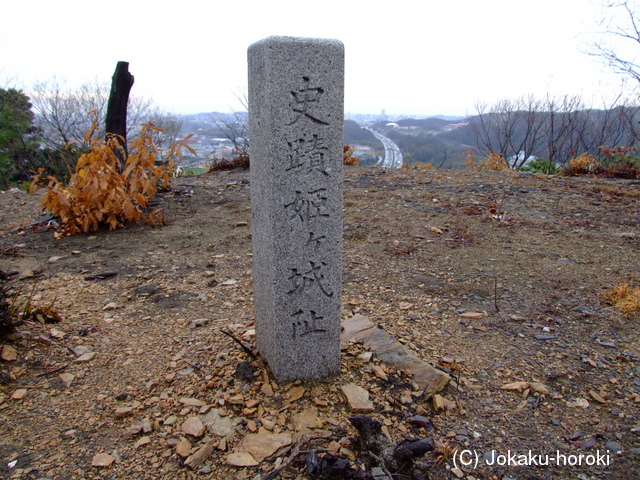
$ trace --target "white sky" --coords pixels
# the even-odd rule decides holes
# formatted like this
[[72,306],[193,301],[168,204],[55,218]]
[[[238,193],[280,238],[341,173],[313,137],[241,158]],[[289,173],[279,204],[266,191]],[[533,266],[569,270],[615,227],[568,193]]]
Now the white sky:
[[306,1],[270,0],[180,1],[156,3],[138,0],[99,2],[81,0],[13,0],[2,6],[3,23],[0,33],[0,87],[7,76],[27,92],[32,82],[58,76],[73,86],[92,80],[109,83],[118,60],[127,61],[136,81],[131,94],[153,99],[159,107],[179,114],[240,109],[236,96],[247,89],[246,49],[251,43],[271,35],[337,38],[345,43],[346,57],[345,111],[353,113],[378,113],[384,108],[388,114],[461,115],[472,112],[476,101],[489,102],[533,93],[538,95],[576,93],[589,98],[609,95],[620,88],[620,76],[611,73],[593,58],[582,53],[595,29],[600,10],[594,0],[400,0],[390,1],[332,0]]

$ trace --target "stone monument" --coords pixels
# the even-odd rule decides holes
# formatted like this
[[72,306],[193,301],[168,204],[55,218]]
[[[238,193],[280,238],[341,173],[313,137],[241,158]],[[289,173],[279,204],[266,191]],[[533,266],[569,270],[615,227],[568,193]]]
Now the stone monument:
[[343,146],[344,90],[344,48],[341,41],[315,38],[269,37],[249,46],[248,52],[250,159],[254,295],[257,347],[268,363],[278,382],[321,378],[337,374],[340,368]]

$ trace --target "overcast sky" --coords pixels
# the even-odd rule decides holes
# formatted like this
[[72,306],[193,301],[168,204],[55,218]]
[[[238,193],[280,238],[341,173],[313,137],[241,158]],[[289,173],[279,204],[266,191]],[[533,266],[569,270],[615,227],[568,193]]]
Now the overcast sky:
[[247,90],[246,48],[252,43],[270,35],[336,38],[345,43],[346,59],[345,111],[353,113],[378,113],[384,108],[388,114],[457,115],[472,113],[476,101],[489,102],[533,93],[537,95],[573,93],[596,98],[620,89],[620,77],[612,74],[593,58],[582,53],[596,28],[600,12],[596,0],[399,0],[380,2],[353,0],[288,1],[278,0],[179,1],[155,3],[137,0],[98,2],[82,0],[25,0],[4,2],[0,44],[0,86],[6,85],[6,78],[27,91],[34,80],[47,80],[54,75],[74,86],[92,80],[109,83],[118,60],[127,61],[136,81],[131,94],[151,98],[163,109],[178,113],[240,110],[236,97]]

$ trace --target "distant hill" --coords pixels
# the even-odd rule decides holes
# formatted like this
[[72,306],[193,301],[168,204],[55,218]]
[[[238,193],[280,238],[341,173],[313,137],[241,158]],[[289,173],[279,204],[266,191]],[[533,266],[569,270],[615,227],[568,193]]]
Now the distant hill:
[[394,141],[402,151],[405,163],[411,165],[415,163],[430,164],[437,168],[462,168],[464,163],[467,159],[464,155],[469,148],[467,141],[470,137],[467,125],[458,125],[459,119],[453,120],[432,117],[419,119],[409,118],[400,119],[395,122],[387,122],[381,121],[374,124],[373,128]]
[[380,143],[370,131],[361,127],[357,122],[350,120],[344,120],[344,143],[348,145],[363,144],[378,148],[382,147]]

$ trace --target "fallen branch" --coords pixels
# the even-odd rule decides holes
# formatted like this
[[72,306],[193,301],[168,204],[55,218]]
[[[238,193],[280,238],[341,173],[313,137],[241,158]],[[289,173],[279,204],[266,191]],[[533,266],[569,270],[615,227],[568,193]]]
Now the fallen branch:
[[257,360],[257,356],[253,353],[252,349],[246,345],[232,333],[222,329],[219,331],[228,336],[242,347],[245,352],[249,355],[255,360]]
[[36,375],[38,377],[40,377],[52,374],[62,370],[66,368],[70,365],[71,365],[71,362],[68,363],[63,365],[56,368]]

